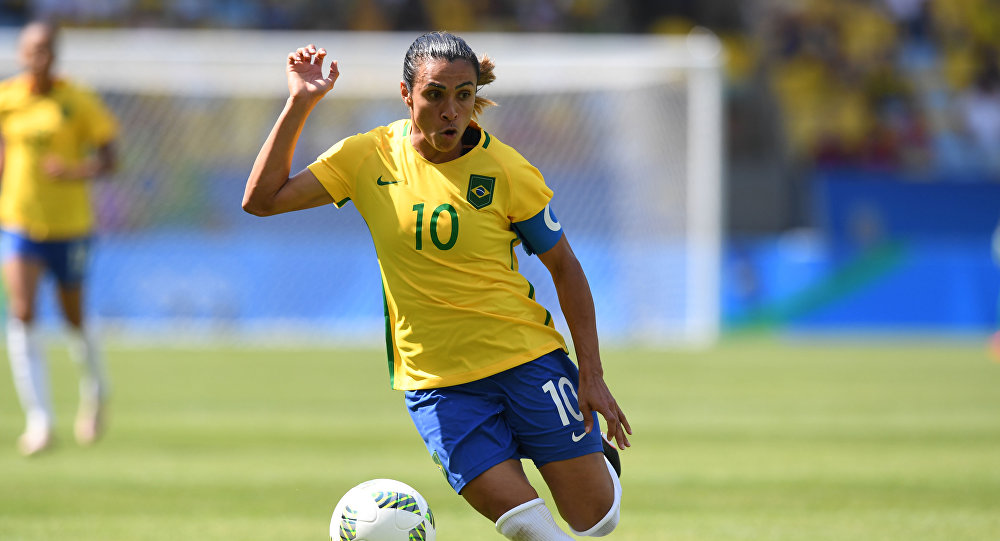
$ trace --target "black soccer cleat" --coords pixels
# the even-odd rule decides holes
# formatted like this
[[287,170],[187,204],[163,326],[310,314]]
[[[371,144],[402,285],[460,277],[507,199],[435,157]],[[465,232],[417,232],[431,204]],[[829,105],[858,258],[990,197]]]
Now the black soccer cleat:
[[603,453],[615,471],[616,474],[620,479],[621,475],[621,466],[619,453],[617,448],[606,439],[603,433],[601,434],[603,447]]

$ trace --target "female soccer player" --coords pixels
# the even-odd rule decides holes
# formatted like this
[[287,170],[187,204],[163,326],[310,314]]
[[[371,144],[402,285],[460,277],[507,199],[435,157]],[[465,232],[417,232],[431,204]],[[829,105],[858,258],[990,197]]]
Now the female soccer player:
[[17,442],[23,455],[32,455],[46,449],[52,441],[53,412],[49,397],[46,365],[35,319],[35,304],[39,283],[47,270],[57,278],[60,307],[70,327],[70,353],[81,366],[80,401],[75,427],[76,441],[87,446],[99,437],[107,386],[101,361],[93,335],[85,328],[82,306],[84,273],[94,220],[89,196],[89,180],[112,171],[114,164],[112,142],[118,128],[112,115],[94,94],[52,75],[57,31],[52,25],[35,21],[21,31],[17,52],[25,72],[0,83],[0,135],[3,151],[0,155],[0,250],[4,283],[9,297],[7,345],[16,388],[26,414],[26,429]]
[[[306,117],[340,77],[336,60],[325,77],[321,68],[327,52],[310,45],[287,55],[289,99],[254,163],[244,194],[243,209],[263,217],[333,203],[339,208],[352,200],[372,231],[383,280],[392,387],[404,390],[407,408],[431,455],[455,490],[511,540],[568,540],[526,477],[519,459],[532,458],[551,491],[560,514],[578,535],[602,536],[611,532],[618,523],[621,493],[618,477],[602,450],[618,455],[594,427],[597,412],[605,418],[608,439],[627,448],[630,425],[605,383],[598,349],[594,305],[587,280],[550,206],[552,193],[537,170],[515,151],[482,129],[473,119],[490,101],[476,95],[478,88],[494,80],[492,59],[479,59],[463,39],[438,31],[418,37],[405,55],[400,93],[410,117],[339,141],[304,170],[290,176],[291,158]],[[518,240],[541,259],[551,273],[575,346],[579,368],[567,357],[564,340],[553,327],[550,313],[534,300],[534,289],[518,271],[513,249]]]

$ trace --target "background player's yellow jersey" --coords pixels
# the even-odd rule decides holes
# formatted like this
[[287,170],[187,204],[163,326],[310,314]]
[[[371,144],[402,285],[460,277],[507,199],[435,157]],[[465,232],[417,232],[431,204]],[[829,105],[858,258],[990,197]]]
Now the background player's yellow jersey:
[[482,131],[478,145],[457,159],[441,164],[430,163],[415,150],[409,140],[410,120],[403,120],[340,141],[308,166],[340,207],[351,199],[369,226],[377,253],[383,281],[392,385],[398,389],[421,389],[453,385],[480,379],[534,359],[553,350],[566,347],[563,338],[553,327],[551,314],[534,300],[534,289],[518,271],[514,248],[519,242],[510,224],[532,218],[544,208],[553,195],[538,170],[511,148]]
[[118,130],[115,119],[95,94],[69,82],[57,80],[49,93],[42,95],[31,93],[28,77],[20,76],[0,82],[0,134],[4,143],[3,174],[0,183],[0,224],[6,229],[19,232],[34,240],[57,240],[85,236],[93,230],[94,221],[89,185],[84,179],[53,179],[44,174],[44,160],[55,159],[68,166],[78,165],[90,155],[94,149],[111,141]]

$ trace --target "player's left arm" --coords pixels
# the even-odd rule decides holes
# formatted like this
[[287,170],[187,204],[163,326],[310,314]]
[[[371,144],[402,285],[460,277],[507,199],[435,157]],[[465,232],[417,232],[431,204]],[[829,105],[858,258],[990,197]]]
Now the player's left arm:
[[117,153],[113,142],[109,142],[99,146],[96,150],[94,167],[89,178],[97,178],[112,174],[117,169]]
[[77,164],[69,164],[58,156],[52,155],[46,156],[42,162],[42,167],[49,178],[60,180],[88,180],[102,177],[113,173],[116,167],[116,154],[113,142],[108,142],[97,147],[92,155]]
[[607,425],[607,438],[616,442],[618,447],[623,449],[631,445],[627,437],[633,432],[624,413],[610,391],[605,381],[599,350],[594,302],[587,278],[565,235],[560,235],[555,245],[537,255],[550,272],[556,289],[561,307],[573,339],[580,374],[578,401],[587,432],[593,429],[592,412],[596,412],[603,416]]

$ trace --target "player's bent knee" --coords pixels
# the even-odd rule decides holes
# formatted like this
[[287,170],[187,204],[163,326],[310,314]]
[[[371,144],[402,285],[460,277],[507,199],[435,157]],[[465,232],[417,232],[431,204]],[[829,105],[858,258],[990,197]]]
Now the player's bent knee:
[[583,537],[602,537],[607,535],[614,531],[620,520],[620,498],[617,493],[616,498],[611,508],[605,516],[592,527],[584,531],[578,531],[572,528],[570,529],[575,535]]
[[584,531],[578,531],[571,528],[572,533],[578,536],[585,537],[601,537],[610,534],[618,525],[620,518],[620,512],[622,492],[622,487],[612,465],[605,458],[614,486],[614,500],[611,507],[606,515],[602,518],[592,527]]
[[618,524],[620,519],[620,508],[616,505],[604,518],[591,528],[585,531],[581,532],[571,528],[572,533],[581,537],[602,537],[608,535],[614,531]]

